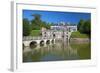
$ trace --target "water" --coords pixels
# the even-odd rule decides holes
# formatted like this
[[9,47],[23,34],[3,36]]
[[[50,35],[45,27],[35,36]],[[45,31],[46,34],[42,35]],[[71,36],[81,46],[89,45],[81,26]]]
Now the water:
[[69,43],[65,41],[56,41],[55,44],[53,43],[46,45],[46,44],[41,46],[39,45],[36,47],[31,48],[33,47],[29,48],[31,47],[24,47],[23,54],[23,62],[33,62],[48,61],[54,61],[69,60],[80,60],[91,59],[91,52],[90,43],[88,42],[80,42],[82,43],[75,42],[71,42]]

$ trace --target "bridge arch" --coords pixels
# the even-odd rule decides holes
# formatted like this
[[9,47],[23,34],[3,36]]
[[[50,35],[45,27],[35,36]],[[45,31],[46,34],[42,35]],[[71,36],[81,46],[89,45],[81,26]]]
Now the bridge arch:
[[45,40],[41,40],[40,42],[40,46],[43,46],[45,42],[43,41]]
[[54,39],[53,40],[52,38],[51,43],[54,43]]
[[29,45],[30,47],[31,48],[35,48],[37,46],[37,42],[36,41],[32,41],[32,43],[31,41]]
[[46,44],[50,44],[50,40],[48,40],[47,39]]

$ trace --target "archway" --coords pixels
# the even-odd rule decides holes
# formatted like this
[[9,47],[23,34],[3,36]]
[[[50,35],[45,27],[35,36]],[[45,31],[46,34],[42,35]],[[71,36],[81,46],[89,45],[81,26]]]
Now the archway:
[[30,43],[30,47],[31,49],[36,47],[37,46],[37,42],[35,41],[33,41]]
[[54,39],[52,39],[51,42],[54,43]]
[[50,44],[50,40],[48,40],[47,39],[46,44]]
[[40,42],[40,46],[44,46],[44,41],[42,39]]

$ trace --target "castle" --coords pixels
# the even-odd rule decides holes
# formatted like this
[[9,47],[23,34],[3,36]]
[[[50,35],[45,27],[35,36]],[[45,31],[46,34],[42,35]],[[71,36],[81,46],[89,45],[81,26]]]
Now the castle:
[[49,30],[48,30],[45,28],[44,27],[41,31],[42,33],[42,37],[46,38],[44,37],[48,38],[46,37],[50,38],[48,37],[52,38],[51,37],[58,39],[63,38],[61,37],[69,38],[71,34],[71,32],[76,32],[77,30],[77,26],[75,24],[75,26],[64,24],[66,23],[62,22],[57,25],[55,25],[51,26]]

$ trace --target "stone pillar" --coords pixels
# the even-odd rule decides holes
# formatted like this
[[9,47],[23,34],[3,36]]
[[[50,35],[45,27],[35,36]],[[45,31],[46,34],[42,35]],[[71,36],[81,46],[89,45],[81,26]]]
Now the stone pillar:
[[24,46],[29,46],[31,42],[32,41],[23,41]]
[[36,40],[37,44],[41,45],[40,44],[40,41],[42,40]]

